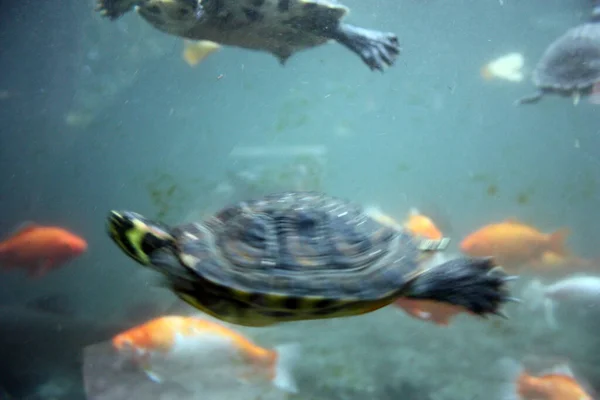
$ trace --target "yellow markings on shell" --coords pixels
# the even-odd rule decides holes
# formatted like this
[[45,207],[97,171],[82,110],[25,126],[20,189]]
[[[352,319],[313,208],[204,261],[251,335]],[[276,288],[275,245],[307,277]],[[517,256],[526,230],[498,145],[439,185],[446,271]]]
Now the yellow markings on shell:
[[232,289],[234,288],[230,289],[229,288],[230,295],[234,298],[238,300],[246,303],[250,303],[250,299],[252,295],[252,293],[244,291],[237,289]]
[[322,265],[314,259],[305,257],[299,257],[298,260],[301,265],[307,267],[314,267]]
[[248,309],[241,309],[237,308],[226,301],[222,302],[220,307],[214,309],[204,306],[198,299],[191,295],[180,292],[176,294],[184,301],[193,307],[213,317],[226,322],[251,327],[262,327],[272,325],[275,323],[280,322],[280,320],[261,314],[250,308]]
[[180,258],[184,265],[185,265],[189,267],[193,267],[198,263],[200,259],[190,254],[182,254],[181,253]]

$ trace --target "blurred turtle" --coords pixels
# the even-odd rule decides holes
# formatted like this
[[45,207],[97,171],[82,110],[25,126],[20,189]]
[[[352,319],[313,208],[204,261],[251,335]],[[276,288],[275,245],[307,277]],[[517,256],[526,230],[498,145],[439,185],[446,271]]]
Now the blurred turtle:
[[591,20],[594,22],[600,22],[600,0],[592,0],[592,9]]
[[533,72],[532,80],[538,91],[534,94],[517,100],[516,104],[528,104],[538,102],[544,95],[552,93],[564,96],[573,96],[575,104],[579,101],[580,96],[590,94],[594,89],[594,85],[600,83],[600,23],[586,23],[570,29],[563,35],[553,42],[546,50]]
[[432,253],[447,248],[449,239],[432,240],[412,235],[409,231],[380,223],[366,213],[363,208],[343,200],[317,192],[283,192],[248,201],[243,201],[225,208],[203,222],[185,224],[171,227],[152,221],[132,212],[112,211],[108,217],[108,233],[117,245],[131,258],[162,273],[167,286],[182,299],[203,312],[230,323],[249,326],[264,326],[287,321],[309,320],[358,315],[374,311],[402,298],[431,300],[462,307],[479,316],[490,314],[502,315],[499,306],[510,299],[504,284],[511,279],[489,258],[459,258],[428,268],[425,262]]
[[221,44],[268,52],[276,56],[282,65],[297,51],[318,46],[331,40],[335,40],[357,54],[373,70],[383,70],[384,66],[392,66],[400,50],[396,34],[369,30],[340,22],[350,9],[332,0],[98,0],[97,10],[113,20],[118,18],[135,7],[140,15],[157,29],[169,34],[193,40],[207,40]]

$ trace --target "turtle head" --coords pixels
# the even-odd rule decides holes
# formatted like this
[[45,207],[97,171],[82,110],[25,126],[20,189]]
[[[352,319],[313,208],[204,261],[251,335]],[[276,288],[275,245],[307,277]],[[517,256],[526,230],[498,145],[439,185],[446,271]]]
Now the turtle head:
[[127,211],[113,211],[109,213],[107,224],[108,234],[112,239],[126,254],[139,263],[143,265],[149,265],[153,263],[152,256],[157,250],[175,247],[175,237],[169,232],[169,228],[159,223],[150,220],[138,214]]

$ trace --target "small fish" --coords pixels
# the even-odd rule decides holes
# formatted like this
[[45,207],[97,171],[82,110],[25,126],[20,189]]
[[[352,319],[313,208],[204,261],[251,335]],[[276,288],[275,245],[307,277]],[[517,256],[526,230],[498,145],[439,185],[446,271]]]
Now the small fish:
[[87,244],[84,239],[60,227],[36,225],[30,222],[0,243],[0,265],[7,267],[14,267],[26,269],[31,277],[41,277],[54,268],[58,268],[67,262],[87,251]]
[[[198,318],[171,315],[157,318],[115,336],[112,341],[112,345],[122,356],[132,361],[145,372],[149,379],[158,383],[169,381],[177,382],[180,375],[187,376],[186,372],[203,370],[230,366],[232,370],[237,366],[250,367],[251,375],[268,379],[276,387],[286,392],[297,393],[297,387],[291,372],[299,356],[299,346],[295,344],[282,345],[271,349],[260,347],[239,333],[228,328],[220,323]],[[178,382],[184,385],[190,382]]]
[[540,258],[544,252],[549,251],[562,256],[567,255],[564,242],[569,233],[568,229],[564,228],[550,234],[545,234],[532,227],[515,220],[511,219],[503,222],[487,225],[467,236],[460,244],[461,251],[469,256],[480,257],[491,256],[495,258],[496,262],[506,268],[520,268],[525,264]]
[[207,40],[193,41],[184,38],[184,48],[182,53],[182,57],[187,64],[192,67],[196,66],[201,62],[208,56],[222,47],[218,44]]
[[501,79],[513,82],[521,82],[524,78],[522,71],[524,63],[524,57],[519,53],[514,52],[498,58],[485,65],[481,70],[481,76],[487,80],[496,79]]
[[545,285],[539,280],[534,280],[526,287],[525,292],[529,299],[530,308],[535,309],[543,307],[545,311],[546,320],[549,326],[556,329],[558,325],[554,316],[554,310],[557,302],[563,302],[567,301],[585,303],[597,303],[600,299],[600,277],[580,275],[567,278],[551,284]]
[[575,377],[568,364],[564,364],[558,365],[547,371],[534,375],[529,372],[518,363],[513,360],[503,361],[509,373],[509,381],[505,386],[503,399],[508,400],[595,400]]
[[404,227],[408,230],[415,235],[424,237],[430,239],[438,240],[443,238],[443,235],[433,221],[428,217],[420,213],[418,209],[414,208],[410,208],[409,215],[407,219],[404,223]]

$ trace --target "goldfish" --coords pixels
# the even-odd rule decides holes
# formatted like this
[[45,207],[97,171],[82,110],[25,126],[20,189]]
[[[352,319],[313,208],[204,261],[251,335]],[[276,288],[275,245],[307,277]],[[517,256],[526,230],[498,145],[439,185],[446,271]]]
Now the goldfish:
[[[228,328],[220,323],[200,318],[171,315],[157,318],[117,335],[112,340],[112,346],[120,354],[143,370],[149,379],[158,383],[168,381],[177,382],[185,386],[191,382],[186,382],[191,372],[194,376],[201,371],[223,367],[234,369],[238,366],[250,368],[250,376],[265,378],[278,388],[286,392],[295,393],[297,389],[291,370],[296,362],[299,354],[299,346],[295,344],[280,345],[272,349],[260,347],[241,334]],[[245,375],[237,378],[247,378]]]
[[550,234],[545,234],[532,227],[512,219],[503,222],[488,225],[468,235],[460,244],[461,251],[470,256],[478,257],[493,256],[498,263],[505,267],[515,267],[519,268],[524,264],[541,258],[544,252],[550,251],[561,256],[566,256],[565,240],[569,233],[568,229],[564,228]]
[[41,277],[51,270],[59,267],[76,257],[84,253],[87,249],[87,244],[84,239],[60,227],[46,226],[31,223],[24,226],[0,243],[0,264],[9,267],[16,267],[26,269],[31,277]]
[[523,80],[524,76],[521,70],[522,70],[524,63],[524,57],[519,53],[509,53],[490,62],[481,69],[481,74],[483,78],[489,80],[497,78],[514,82],[519,82]]
[[193,67],[203,61],[207,56],[216,51],[220,49],[220,45],[214,42],[205,40],[193,41],[185,39],[184,42],[184,48],[182,53],[182,57],[189,66]]
[[568,365],[566,364],[556,366],[549,371],[534,375],[529,372],[519,364],[511,361],[511,380],[507,386],[505,400],[595,400],[576,378]]
[[413,208],[409,211],[409,215],[407,219],[404,224],[405,228],[415,235],[424,237],[435,240],[442,239],[443,235],[434,223],[430,218],[420,213],[418,209]]

